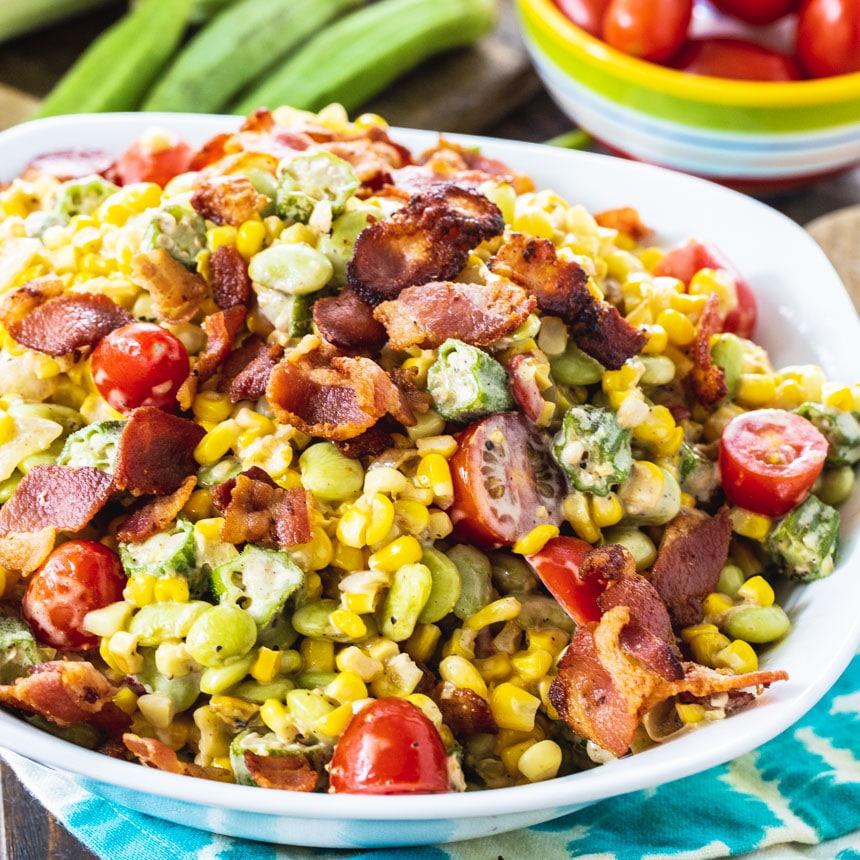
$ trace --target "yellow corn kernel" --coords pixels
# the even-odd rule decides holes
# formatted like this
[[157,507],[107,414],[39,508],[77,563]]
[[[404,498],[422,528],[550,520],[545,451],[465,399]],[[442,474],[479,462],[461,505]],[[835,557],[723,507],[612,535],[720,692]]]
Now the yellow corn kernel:
[[730,640],[724,634],[717,632],[703,632],[690,639],[689,646],[692,654],[695,661],[713,668],[715,659],[717,653],[730,644]]
[[730,561],[740,567],[743,572],[745,577],[748,578],[763,572],[763,566],[762,561],[752,546],[744,542],[736,541],[732,543]]
[[707,295],[696,295],[682,292],[671,295],[670,304],[671,308],[692,319],[698,319],[702,311],[707,300]]
[[668,343],[668,336],[666,330],[660,325],[655,323],[640,326],[640,330],[646,335],[647,341],[642,350],[643,353],[650,355],[658,355],[664,352]]
[[659,313],[656,323],[666,331],[668,342],[675,346],[682,347],[687,346],[692,343],[695,337],[695,326],[687,316],[672,308],[667,308]]
[[519,600],[514,595],[508,595],[491,602],[480,609],[465,620],[463,625],[467,630],[478,631],[495,623],[512,620],[518,617],[522,606]]
[[437,625],[426,622],[419,622],[415,627],[412,633],[404,643],[404,649],[414,660],[428,662],[435,652],[442,635],[442,631]]
[[427,436],[436,436],[445,432],[446,424],[445,420],[433,409],[429,409],[427,412],[416,415],[416,423],[407,428],[407,435],[412,441]]
[[450,434],[441,435],[422,438],[416,440],[416,447],[420,454],[437,453],[447,460],[457,449],[458,445],[456,439]]
[[458,655],[449,655],[441,660],[439,666],[439,675],[443,680],[451,683],[460,688],[470,689],[485,699],[488,697],[488,688],[478,669],[473,664],[463,657]]
[[213,510],[211,491],[206,488],[199,488],[194,490],[182,510],[185,515],[194,522],[198,522],[207,518],[212,514]]
[[369,516],[369,522],[366,529],[365,538],[368,545],[377,544],[388,536],[394,523],[395,513],[392,501],[385,495],[381,493],[375,493],[370,497]]
[[605,528],[617,524],[623,516],[623,507],[616,493],[611,492],[604,496],[592,496],[590,499],[590,505],[591,517],[595,525],[599,528]]
[[161,577],[154,583],[153,590],[153,594],[155,601],[160,602],[170,601],[177,602],[187,602],[190,598],[189,588],[187,580],[182,577]]
[[267,647],[260,647],[258,651],[249,673],[255,680],[262,684],[271,683],[279,675],[281,667],[281,652]]
[[300,223],[294,223],[284,228],[278,236],[280,242],[292,244],[306,244],[312,246],[316,245],[317,237],[312,228],[307,225]]
[[360,549],[367,545],[366,535],[369,522],[369,516],[367,511],[357,504],[353,504],[345,507],[336,526],[336,539],[343,546],[356,549]]
[[559,530],[558,526],[548,523],[544,523],[535,527],[527,534],[516,542],[513,547],[513,552],[523,555],[529,555],[542,549],[547,542],[559,534]]
[[663,440],[676,429],[676,422],[670,411],[664,405],[655,405],[650,408],[645,419],[633,428],[633,437],[647,443],[657,443]]
[[408,478],[397,469],[391,466],[382,466],[367,470],[364,478],[363,489],[366,494],[371,495],[378,493],[385,494],[393,497],[398,495],[408,488]]
[[237,229],[231,225],[222,225],[213,227],[206,231],[206,242],[209,249],[213,252],[219,248],[225,246],[231,246],[236,243],[237,235]]
[[284,703],[276,699],[270,698],[261,705],[259,714],[261,719],[266,726],[281,738],[289,742],[295,738],[298,732],[290,717],[289,713]]
[[307,570],[305,578],[305,592],[307,600],[317,600],[322,594],[323,586],[321,578],[316,570]]
[[127,686],[122,686],[114,696],[112,700],[114,704],[127,714],[129,715],[133,714],[137,707],[138,695]]
[[540,699],[527,691],[509,682],[505,682],[495,687],[490,693],[489,704],[497,725],[501,728],[529,732],[534,728],[536,715],[540,705]]
[[204,540],[212,541],[216,541],[220,539],[220,534],[225,521],[223,517],[209,517],[198,520],[194,525],[194,528]]
[[314,732],[326,736],[333,738],[337,738],[343,733],[353,716],[353,708],[351,703],[344,703],[318,718],[314,724]]
[[717,592],[712,592],[705,597],[702,602],[702,609],[706,617],[713,617],[718,616],[734,605],[734,601],[730,596]]
[[364,679],[356,672],[348,670],[339,672],[337,676],[325,688],[325,693],[334,700],[341,703],[351,703],[368,697],[368,691]]
[[519,761],[529,748],[535,745],[537,741],[530,738],[510,745],[503,748],[499,752],[499,757],[509,776],[516,777],[519,773]]
[[705,710],[704,706],[698,703],[688,703],[676,702],[675,707],[676,713],[683,724],[687,725],[699,723],[705,718]]
[[303,638],[299,648],[302,658],[304,671],[329,672],[334,671],[336,667],[334,655],[334,643],[330,640]]
[[487,657],[474,659],[473,663],[487,683],[495,683],[509,679],[513,671],[513,667],[511,661],[511,657],[507,654],[503,652],[498,652]]
[[306,543],[295,545],[292,550],[296,560],[302,568],[308,571],[317,571],[326,567],[330,564],[333,553],[332,541],[322,526],[315,524],[312,528],[312,540]]
[[[126,601],[122,600],[91,611],[86,613],[82,626],[87,632],[99,637],[108,637],[125,628],[133,612],[133,607]],[[6,570],[0,567],[0,597],[3,593],[6,575]]]
[[371,682],[383,669],[383,662],[356,646],[350,645],[338,651],[335,660],[337,670],[353,673],[366,683]]
[[393,502],[395,524],[406,533],[414,535],[422,535],[430,524],[430,514],[426,505],[409,499],[398,499]]
[[235,240],[236,248],[244,259],[248,260],[261,250],[267,237],[266,227],[261,220],[254,219],[243,222],[237,230]]
[[775,599],[775,595],[772,587],[769,582],[760,575],[756,575],[746,580],[738,589],[736,593],[736,597],[756,604],[762,606],[773,606]]
[[176,712],[174,703],[167,695],[160,693],[146,693],[138,697],[137,704],[138,709],[144,717],[152,726],[162,729],[167,728],[173,720]]
[[769,533],[772,525],[772,519],[766,515],[755,513],[739,507],[732,507],[729,512],[729,518],[731,522],[733,531],[737,534],[759,541],[763,541]]
[[512,225],[514,230],[547,239],[552,239],[555,234],[555,228],[548,213],[540,209],[530,208],[517,211]]
[[413,692],[424,677],[422,669],[417,666],[409,655],[405,653],[398,653],[386,662],[382,672],[371,683],[371,691],[375,697],[380,698],[390,696],[406,697]]
[[417,539],[410,535],[402,535],[375,552],[368,558],[369,568],[392,573],[405,564],[416,563],[420,561],[423,555],[423,548]]
[[735,400],[739,403],[749,408],[763,407],[772,403],[776,395],[776,380],[772,374],[752,373],[743,373],[740,378]]
[[829,382],[822,385],[822,402],[825,406],[845,412],[856,411],[860,411],[856,402],[854,387],[837,383]]
[[136,607],[141,607],[149,604],[155,602],[154,589],[157,578],[153,574],[137,573],[128,577],[123,593],[124,599]]
[[517,674],[528,683],[538,680],[549,672],[552,666],[554,659],[551,653],[542,649],[533,649],[518,652],[511,656],[511,662]]
[[112,659],[111,664],[124,674],[135,674],[143,670],[143,656],[137,651],[138,637],[134,634],[121,630],[112,635],[107,642],[107,649]]
[[693,638],[701,634],[706,633],[710,634],[715,633],[719,633],[718,627],[711,623],[702,622],[698,624],[686,626],[680,630],[680,638],[686,643],[691,642]]
[[726,668],[737,674],[742,674],[756,671],[758,667],[758,657],[752,646],[745,641],[737,639],[713,655],[713,668]]
[[360,615],[355,612],[345,608],[338,608],[331,612],[330,616],[330,620],[333,626],[347,636],[358,639],[366,635],[367,631],[366,625]]
[[602,387],[605,393],[616,392],[627,392],[634,388],[638,382],[643,368],[631,363],[626,363],[619,369],[604,372],[602,379]]
[[341,570],[350,571],[363,570],[366,566],[366,555],[362,548],[353,547],[345,545],[336,540],[332,546],[332,554],[331,565]]
[[449,465],[445,457],[438,453],[432,452],[421,457],[416,472],[415,480],[417,486],[432,489],[435,503],[442,509],[449,507],[453,500],[453,483]]
[[558,656],[566,646],[570,640],[569,634],[560,628],[552,627],[544,627],[540,628],[530,629],[526,631],[527,644],[528,649],[538,649],[548,652],[554,657]]
[[574,491],[570,493],[565,497],[562,508],[565,519],[572,527],[578,537],[590,543],[596,543],[601,535],[600,531],[592,517],[586,494]]
[[454,655],[463,657],[469,660],[473,659],[475,655],[474,643],[477,631],[463,628],[457,628],[452,633],[449,639],[443,646],[442,652],[443,656],[447,656]]
[[440,510],[430,509],[428,512],[427,536],[433,540],[440,540],[449,536],[453,530],[453,524],[449,515],[444,511]]
[[217,424],[203,437],[194,450],[194,457],[200,465],[212,465],[224,457],[236,441],[238,433],[236,423],[231,418]]
[[556,742],[548,739],[544,739],[535,743],[522,752],[517,763],[517,770],[531,783],[552,779],[557,775],[562,763],[562,750]]
[[412,381],[417,387],[422,388],[426,387],[427,374],[429,367],[436,361],[436,353],[432,350],[422,350],[420,355],[407,357],[401,365],[402,370],[408,371],[412,371]]
[[378,601],[379,596],[378,592],[344,592],[341,597],[343,609],[357,615],[368,614],[375,611]]
[[438,730],[441,730],[443,725],[443,717],[439,707],[433,699],[426,695],[421,693],[411,693],[406,698],[423,712],[425,716],[429,719]]
[[0,414],[0,444],[4,444],[12,439],[16,432],[16,426],[14,418],[7,411],[2,411]]

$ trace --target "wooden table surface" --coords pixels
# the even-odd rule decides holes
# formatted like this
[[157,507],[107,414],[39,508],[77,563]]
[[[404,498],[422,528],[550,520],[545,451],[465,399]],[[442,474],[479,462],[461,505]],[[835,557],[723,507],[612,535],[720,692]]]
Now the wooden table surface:
[[[510,0],[501,0],[502,18],[496,33],[478,48],[458,52],[419,69],[393,91],[382,95],[367,107],[385,116],[394,125],[475,133],[520,140],[540,142],[571,129],[571,122],[557,109],[534,74],[520,42]],[[123,4],[117,2],[63,24],[0,46],[0,128],[25,118],[30,103],[44,95],[96,33],[119,15]],[[826,249],[860,307],[860,219],[860,168],[838,177],[766,198],[767,202],[804,226],[812,223],[811,232]],[[0,809],[0,856],[9,860],[94,860],[94,856],[33,798],[4,763],[0,762],[2,805]]]

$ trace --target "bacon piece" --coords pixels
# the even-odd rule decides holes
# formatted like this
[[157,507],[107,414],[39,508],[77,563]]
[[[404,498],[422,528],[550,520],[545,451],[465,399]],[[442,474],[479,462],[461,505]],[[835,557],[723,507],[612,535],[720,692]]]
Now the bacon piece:
[[257,191],[247,177],[238,175],[226,175],[203,178],[197,185],[191,197],[191,206],[205,218],[219,225],[226,225],[238,226],[261,212],[271,202],[267,196]]
[[62,182],[74,179],[79,179],[95,174],[106,175],[113,163],[113,159],[106,151],[92,149],[60,150],[37,155],[22,171],[21,178],[28,182],[45,175],[51,176]]
[[346,456],[353,459],[360,459],[366,456],[374,457],[394,446],[393,431],[385,426],[385,420],[383,419],[353,438],[334,441],[338,450]]
[[244,344],[229,355],[222,366],[218,387],[219,392],[227,393],[233,403],[244,399],[256,400],[264,396],[269,377],[276,364],[281,353],[280,347],[270,347],[260,338],[254,335],[245,340]]
[[599,621],[578,627],[568,648],[558,665],[558,673],[550,688],[549,698],[561,717],[576,732],[616,756],[622,756],[628,751],[642,716],[653,707],[671,697],[686,693],[702,697],[714,693],[750,687],[765,687],[776,681],[788,679],[783,671],[763,671],[737,675],[710,669],[695,663],[682,663],[683,677],[676,680],[666,680],[629,654],[622,641],[622,633],[631,616],[627,606],[616,606],[605,612]]
[[690,358],[693,363],[689,378],[695,396],[700,403],[707,407],[714,406],[727,396],[728,389],[723,368],[713,364],[710,349],[711,336],[719,332],[723,326],[719,310],[719,299],[715,292],[708,296],[702,312],[690,352]]
[[380,347],[386,339],[385,327],[374,318],[373,311],[370,306],[360,299],[352,289],[346,287],[339,295],[321,298],[315,301],[312,308],[313,321],[323,338],[340,349],[347,351],[358,351]]
[[346,141],[338,141],[325,144],[321,148],[350,163],[357,178],[363,187],[369,190],[376,190],[392,180],[392,170],[402,167],[405,163],[402,149],[394,145],[388,140],[377,140],[364,138]]
[[432,697],[441,711],[444,721],[456,737],[465,739],[479,733],[486,734],[497,734],[499,729],[487,701],[481,696],[469,688],[459,687],[448,681],[442,681],[432,691]]
[[639,242],[650,235],[654,231],[642,222],[638,210],[632,207],[620,207],[599,212],[594,215],[595,221],[601,226],[615,230]]
[[63,355],[94,346],[99,340],[112,331],[132,321],[132,315],[106,295],[97,293],[69,293],[49,299],[32,310],[23,320],[8,328],[15,340],[33,350],[53,356]]
[[181,263],[176,260],[163,248],[136,254],[132,259],[132,268],[131,279],[135,284],[149,292],[152,298],[154,311],[159,320],[171,323],[187,322],[195,315],[208,291],[207,284],[200,274],[190,271]]
[[258,787],[305,792],[315,791],[319,782],[319,774],[314,770],[306,755],[298,753],[267,755],[259,755],[250,750],[244,750],[244,763]]
[[101,730],[111,733],[122,732],[130,723],[130,717],[115,704],[113,699],[119,689],[88,661],[57,660],[35,666],[30,674],[16,679],[12,685],[0,686],[0,703],[25,712],[39,715],[59,726],[68,726],[79,723],[87,723]]
[[114,468],[114,480],[118,489],[128,491],[134,495],[166,495],[175,492],[188,476],[196,473],[198,466],[193,453],[206,431],[194,421],[172,415],[154,407],[140,407],[132,411],[121,432]]
[[225,517],[220,536],[224,542],[239,544],[247,542],[276,544],[282,547],[289,547],[309,542],[312,537],[312,523],[313,495],[301,487],[286,489],[278,486],[263,470],[255,469],[238,474],[235,479],[220,486],[217,495],[213,492],[213,502]]
[[243,305],[236,305],[227,309],[208,315],[202,323],[202,328],[207,336],[205,348],[200,352],[190,373],[177,392],[177,399],[182,409],[190,410],[198,386],[210,378],[225,360],[231,351],[235,337],[245,321],[247,310]]
[[410,426],[416,422],[405,397],[388,375],[376,362],[368,358],[336,355],[320,349],[321,342],[317,337],[309,335],[273,369],[267,385],[266,396],[277,420],[294,426],[309,435],[337,441],[354,438],[374,424],[386,414],[391,414],[404,425]]
[[13,494],[0,510],[0,536],[20,532],[37,533],[48,527],[61,531],[77,532],[84,528],[107,502],[114,489],[113,477],[102,470],[89,466],[76,467],[51,464],[43,464],[35,467],[21,480]]
[[122,737],[125,747],[143,764],[149,767],[167,772],[224,782],[232,782],[232,776],[229,770],[215,766],[204,766],[191,762],[181,761],[175,751],[165,743],[155,738],[143,737],[126,731]]
[[194,475],[188,475],[174,493],[164,496],[159,496],[132,512],[122,523],[117,532],[117,540],[129,542],[142,541],[167,527],[182,510],[196,486],[197,480]]
[[422,153],[418,160],[420,164],[430,167],[433,171],[444,175],[453,172],[453,181],[459,184],[466,177],[480,178],[479,185],[493,179],[511,184],[519,195],[535,190],[535,184],[531,177],[514,169],[508,164],[485,155],[478,149],[461,145],[440,136],[438,145]]
[[389,217],[363,229],[355,242],[354,254],[347,267],[348,282],[361,299],[372,305],[395,298],[404,288],[433,281],[453,279],[467,263],[469,252],[481,242],[502,233],[506,225],[498,207],[482,194],[449,184],[441,184],[417,195]]
[[545,356],[535,350],[515,354],[506,364],[510,382],[511,394],[525,416],[533,423],[543,427],[548,426],[555,414],[555,403],[543,395],[545,391],[549,395],[551,391],[548,362]]
[[491,271],[510,279],[536,298],[538,304],[543,311],[560,317],[567,323],[578,346],[609,369],[618,369],[626,360],[639,352],[646,342],[645,335],[625,320],[614,306],[593,296],[587,287],[588,275],[577,262],[560,259],[552,242],[546,239],[531,237],[521,233],[512,233],[488,262]]
[[252,282],[248,273],[248,263],[234,245],[221,245],[212,254],[209,261],[210,279],[212,292],[214,301],[220,308],[225,309],[238,305],[247,305],[252,293]]
[[0,564],[9,570],[25,575],[37,569],[48,556],[53,549],[57,532],[51,525],[34,532],[15,532],[0,537]]
[[721,570],[727,558],[731,534],[731,523],[726,512],[722,510],[712,517],[696,509],[685,509],[670,522],[664,531],[651,572],[651,581],[667,607],[673,623],[677,628],[701,622],[703,616],[701,600],[715,590]]
[[0,321],[8,329],[19,326],[26,321],[27,317],[48,300],[62,295],[66,289],[63,280],[53,275],[45,275],[28,281],[19,288],[5,295],[0,303]]
[[193,154],[189,166],[189,171],[198,172],[203,170],[226,156],[228,142],[232,139],[233,135],[227,131],[216,135],[208,140]]
[[436,348],[449,338],[455,338],[476,346],[486,346],[511,333],[524,322],[535,307],[535,300],[519,287],[501,278],[495,278],[486,284],[439,281],[406,288],[395,299],[384,302],[374,309],[374,315],[386,328],[391,349],[402,350],[412,346]]

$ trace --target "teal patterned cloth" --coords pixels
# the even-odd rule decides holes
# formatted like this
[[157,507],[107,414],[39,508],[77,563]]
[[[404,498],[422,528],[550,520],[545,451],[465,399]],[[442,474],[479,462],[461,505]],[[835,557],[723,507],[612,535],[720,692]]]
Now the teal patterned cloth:
[[350,851],[282,847],[222,837],[147,816],[93,797],[71,778],[12,754],[3,754],[31,792],[92,851],[107,860],[284,860],[385,860],[406,856],[420,860],[517,860],[528,856],[551,860],[578,858],[589,860],[692,860],[746,855],[769,859],[860,860],[860,658],[858,654],[824,699],[800,721],[766,745],[727,764],[663,786],[610,799],[553,822],[511,833],[448,845],[404,850]]

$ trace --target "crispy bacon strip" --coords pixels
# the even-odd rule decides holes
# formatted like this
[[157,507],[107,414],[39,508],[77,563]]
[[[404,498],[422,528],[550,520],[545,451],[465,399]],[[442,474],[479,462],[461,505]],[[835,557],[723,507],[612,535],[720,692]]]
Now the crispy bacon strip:
[[243,305],[236,305],[227,309],[208,315],[202,323],[202,327],[207,336],[205,348],[199,354],[190,373],[177,392],[177,399],[182,409],[190,409],[199,385],[208,380],[225,360],[231,351],[235,337],[245,321],[247,310]]
[[514,169],[510,165],[486,155],[477,149],[461,145],[441,136],[436,146],[423,152],[418,160],[420,164],[428,167],[437,173],[443,175],[453,173],[453,180],[458,184],[466,177],[480,178],[480,184],[490,179],[512,184],[518,195],[532,191],[536,188],[534,181],[528,176]]
[[711,517],[696,509],[686,509],[673,519],[665,529],[651,573],[651,582],[666,605],[674,625],[679,628],[702,621],[702,599],[715,590],[721,570],[727,559],[731,534],[731,523],[726,512],[722,511]]
[[227,393],[233,403],[244,399],[255,400],[264,396],[270,374],[276,365],[281,353],[280,347],[270,347],[260,338],[254,335],[246,339],[243,344],[229,355],[222,366],[218,386],[220,392]]
[[362,300],[372,305],[395,298],[404,288],[433,281],[452,279],[461,271],[467,261],[469,252],[481,242],[503,232],[505,225],[499,208],[482,194],[449,184],[441,184],[412,197],[409,202],[387,218],[363,229],[355,242],[354,254],[347,267],[348,282]]
[[314,770],[306,756],[300,753],[293,753],[277,755],[259,755],[247,749],[244,753],[244,763],[257,785],[264,788],[306,792],[315,791],[319,782],[319,774]]
[[234,245],[221,245],[213,252],[209,260],[210,281],[214,301],[220,308],[225,309],[238,305],[247,305],[252,293],[252,282],[248,273],[248,263]]
[[131,280],[138,286],[149,292],[152,298],[155,314],[160,320],[171,323],[187,322],[195,315],[208,291],[207,284],[200,274],[190,271],[162,248],[136,254],[132,260]]
[[164,496],[159,496],[132,512],[123,522],[117,531],[117,540],[129,542],[142,541],[167,527],[181,511],[195,488],[197,480],[194,475],[188,475],[174,493]]
[[61,660],[52,661],[36,666],[29,675],[16,679],[12,685],[0,686],[0,703],[25,712],[39,715],[60,726],[87,723],[109,733],[122,732],[130,723],[130,717],[112,701],[119,688],[107,680],[90,662],[82,661]]
[[513,281],[534,296],[543,311],[560,317],[567,323],[578,346],[609,369],[618,369],[626,360],[639,352],[646,342],[645,335],[628,323],[610,303],[596,299],[587,288],[588,275],[577,262],[560,260],[552,242],[546,239],[531,237],[521,233],[512,233],[488,262],[489,268],[494,272]]
[[384,326],[374,318],[372,308],[358,297],[352,289],[346,287],[339,295],[321,298],[315,301],[312,308],[313,321],[323,338],[340,349],[351,352],[377,348],[383,344],[386,338],[386,332]]
[[722,367],[713,364],[710,349],[711,336],[721,331],[722,321],[719,310],[719,300],[716,293],[711,293],[705,303],[690,352],[693,367],[688,376],[695,396],[699,402],[708,407],[714,406],[727,396],[728,390],[724,371]]
[[411,426],[415,421],[407,400],[388,375],[376,362],[368,358],[337,355],[320,349],[321,343],[318,337],[309,335],[272,370],[265,393],[277,421],[292,425],[309,435],[337,441],[356,437],[389,412],[404,425]]
[[694,663],[682,663],[683,677],[676,680],[666,680],[629,654],[622,641],[622,634],[631,617],[627,606],[616,606],[605,612],[600,620],[577,628],[570,645],[559,663],[559,671],[550,689],[549,698],[561,717],[575,731],[616,756],[622,756],[627,752],[643,715],[654,706],[670,697],[686,693],[701,697],[715,693],[749,687],[764,687],[778,680],[787,680],[787,673],[780,671],[762,671],[736,675],[711,669]]
[[238,175],[204,177],[197,185],[191,197],[191,206],[201,215],[219,225],[230,225],[238,227],[244,222],[259,214],[270,202],[269,198],[257,191],[247,177]]
[[196,473],[198,466],[193,454],[194,449],[207,431],[194,421],[172,415],[154,407],[140,407],[132,412],[121,432],[114,469],[114,480],[118,489],[126,490],[135,495],[167,495],[177,490],[188,475]]
[[155,738],[142,737],[133,733],[127,732],[122,735],[123,743],[128,750],[138,758],[141,763],[149,767],[167,772],[224,782],[232,782],[232,776],[228,770],[215,766],[202,766],[192,762],[181,761],[174,750],[166,744]]
[[102,470],[89,466],[78,467],[43,464],[35,467],[21,480],[12,496],[0,510],[0,535],[8,535],[21,532],[36,533],[49,527],[59,531],[77,532],[84,528],[107,502],[115,488],[112,477]]
[[511,333],[524,322],[535,307],[535,300],[519,287],[502,278],[494,278],[486,284],[439,281],[406,288],[395,299],[383,302],[374,311],[374,315],[386,328],[391,349],[400,350],[413,346],[436,348],[449,338],[455,338],[475,346],[486,346]]
[[613,229],[638,241],[646,238],[654,231],[642,222],[638,210],[632,207],[620,207],[599,212],[594,215],[595,221],[601,226]]

